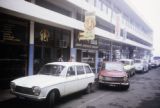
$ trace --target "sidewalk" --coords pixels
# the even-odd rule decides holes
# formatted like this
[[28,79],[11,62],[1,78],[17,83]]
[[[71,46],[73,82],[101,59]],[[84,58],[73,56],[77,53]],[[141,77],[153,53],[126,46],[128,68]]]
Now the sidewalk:
[[6,89],[4,90],[0,90],[0,102],[2,102],[10,99],[16,97],[14,95],[10,94],[10,89]]

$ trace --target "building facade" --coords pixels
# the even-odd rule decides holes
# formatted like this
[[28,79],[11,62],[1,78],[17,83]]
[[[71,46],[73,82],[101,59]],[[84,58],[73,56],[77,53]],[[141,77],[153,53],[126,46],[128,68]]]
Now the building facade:
[[[59,58],[62,57],[64,61],[68,61],[72,54],[76,60],[76,61],[89,63],[91,66],[94,72],[98,72],[101,63],[103,58],[105,58],[109,61],[117,60],[121,58],[142,58],[147,56],[151,54],[152,46],[152,30],[146,21],[135,11],[130,7],[125,0],[15,0],[17,1],[9,0],[0,0],[0,18],[1,16],[0,25],[0,46],[1,52],[0,56],[1,74],[0,82],[5,83],[17,77],[28,75],[36,74],[42,65],[48,62],[58,61]],[[95,12],[96,21],[95,34],[96,35],[94,40],[85,40],[81,41],[77,38],[80,32],[84,31],[84,22],[85,12]]]

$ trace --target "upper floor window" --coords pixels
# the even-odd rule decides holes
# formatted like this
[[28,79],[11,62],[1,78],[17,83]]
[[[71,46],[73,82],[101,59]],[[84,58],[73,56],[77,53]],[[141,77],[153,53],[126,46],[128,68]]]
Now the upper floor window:
[[101,0],[96,0],[96,7],[101,10],[101,5],[102,7],[101,3],[102,4]]
[[95,3],[94,0],[87,0],[85,1],[94,6]]
[[103,2],[102,4],[102,11],[105,13],[107,13],[107,7]]

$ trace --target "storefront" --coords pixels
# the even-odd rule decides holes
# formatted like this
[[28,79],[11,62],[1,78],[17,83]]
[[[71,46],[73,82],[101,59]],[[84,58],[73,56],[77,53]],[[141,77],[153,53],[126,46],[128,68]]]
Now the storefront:
[[112,48],[112,61],[116,61],[120,59],[121,59],[121,55],[122,55],[121,51],[122,49],[122,45],[121,44],[116,42],[112,42],[112,46],[111,44]]
[[[8,88],[9,86],[10,81],[18,77],[24,76],[28,74],[28,56],[29,32],[29,21],[19,18],[4,14],[0,13],[0,19],[1,17],[0,24],[0,51],[1,49],[0,58],[0,82],[1,88]],[[6,87],[1,87],[4,86]]]
[[105,61],[110,61],[111,51],[111,42],[108,40],[101,37],[98,37],[98,46],[99,44],[98,53],[98,71],[99,71],[104,60]]
[[87,40],[79,41],[78,35],[79,31],[78,30],[74,30],[74,48],[78,49],[77,50],[76,56],[77,58],[75,59],[79,62],[81,62],[88,63],[91,67],[94,72],[96,72],[96,61],[97,55],[98,45],[98,41],[97,39],[93,40],[89,40],[89,41]]
[[34,74],[36,74],[43,65],[49,62],[53,62],[58,61],[58,60],[62,55],[63,61],[68,61],[70,56],[70,38],[71,32],[69,30],[65,30],[60,28],[52,27],[47,25],[36,23],[35,24],[35,28],[34,41],[35,39],[34,46]]

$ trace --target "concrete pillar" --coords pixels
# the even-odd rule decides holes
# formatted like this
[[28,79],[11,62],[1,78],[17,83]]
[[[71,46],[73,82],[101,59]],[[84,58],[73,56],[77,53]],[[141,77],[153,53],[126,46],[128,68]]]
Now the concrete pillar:
[[75,61],[78,61],[76,60],[77,56],[76,58],[77,54],[77,50],[78,49],[74,48],[74,30],[71,30],[71,42],[70,47],[71,45],[70,50],[70,56],[74,56]]
[[109,61],[112,61],[113,57],[113,49],[112,42],[110,42],[110,57]]
[[95,60],[95,73],[98,73],[98,61],[99,63],[98,56],[98,51],[96,51]]
[[29,61],[28,59],[29,63],[28,70],[29,72],[28,73],[29,75],[33,75],[33,70],[34,66],[32,65],[34,65],[33,60],[34,62],[34,22],[32,21],[30,21],[30,32],[29,45]]

